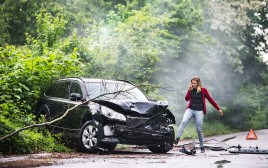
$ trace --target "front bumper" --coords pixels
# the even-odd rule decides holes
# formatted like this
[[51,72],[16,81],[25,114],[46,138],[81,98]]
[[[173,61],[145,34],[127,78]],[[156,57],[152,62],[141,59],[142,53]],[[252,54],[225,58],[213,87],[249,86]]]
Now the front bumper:
[[159,131],[153,131],[142,128],[135,128],[129,127],[122,125],[115,125],[113,128],[114,135],[110,137],[106,136],[102,139],[102,142],[107,143],[118,143],[127,144],[140,145],[144,145],[161,144],[165,142],[170,142],[172,143],[174,139],[174,133],[173,128],[168,128],[167,130]]
[[167,119],[167,114],[159,113],[149,118],[128,116],[127,115],[127,119],[125,123],[119,123],[111,120],[107,120],[99,125],[99,130],[104,131],[99,135],[104,135],[99,139],[103,139],[100,141],[107,143],[119,143],[123,144],[144,145],[149,145],[162,144],[166,142],[173,143],[174,139],[174,130],[172,126],[166,126],[172,124],[172,121]]

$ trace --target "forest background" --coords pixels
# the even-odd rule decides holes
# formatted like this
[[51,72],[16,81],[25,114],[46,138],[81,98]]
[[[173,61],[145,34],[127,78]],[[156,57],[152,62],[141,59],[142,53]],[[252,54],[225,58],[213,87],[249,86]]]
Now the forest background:
[[[259,0],[229,0],[223,1],[211,0],[79,0],[0,0],[0,129],[0,138],[22,127],[35,123],[33,114],[36,101],[47,85],[57,78],[71,76],[111,79],[121,79],[128,80],[137,85],[145,84],[162,87],[167,89],[157,89],[153,87],[146,87],[140,88],[151,98],[168,101],[170,109],[176,117],[177,125],[181,120],[187,104],[184,99],[191,77],[195,75],[199,76],[212,97],[224,112],[224,116],[220,117],[216,109],[208,103],[207,115],[205,116],[203,132],[205,136],[243,130],[268,128],[268,76],[267,72],[268,42],[268,11],[267,2]],[[52,135],[44,128],[26,130],[15,136],[0,142],[0,154],[17,153],[28,153],[42,151],[71,151],[65,145],[60,142],[61,135]],[[193,138],[197,136],[194,125],[189,124],[183,134],[183,138]]]

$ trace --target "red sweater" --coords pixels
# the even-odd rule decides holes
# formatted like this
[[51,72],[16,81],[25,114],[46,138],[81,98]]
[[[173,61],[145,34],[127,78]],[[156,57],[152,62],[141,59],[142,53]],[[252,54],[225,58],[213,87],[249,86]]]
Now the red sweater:
[[[204,106],[204,110],[203,111],[205,115],[206,113],[206,103],[205,98],[207,98],[210,103],[218,110],[220,110],[219,106],[217,105],[215,101],[211,98],[206,88],[202,87],[203,102]],[[187,95],[186,93],[185,100],[188,101],[189,101],[189,103],[186,109],[190,106],[191,102],[191,91],[188,90]]]

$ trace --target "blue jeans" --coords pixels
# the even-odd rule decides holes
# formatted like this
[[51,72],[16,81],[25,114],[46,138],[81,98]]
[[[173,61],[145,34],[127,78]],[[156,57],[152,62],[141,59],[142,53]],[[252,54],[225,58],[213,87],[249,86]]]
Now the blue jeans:
[[196,124],[196,128],[198,135],[199,139],[200,147],[203,147],[203,138],[202,127],[204,115],[203,111],[199,111],[193,110],[189,108],[188,107],[184,114],[182,122],[181,122],[177,136],[178,141],[179,140],[189,120],[193,117],[195,117]]

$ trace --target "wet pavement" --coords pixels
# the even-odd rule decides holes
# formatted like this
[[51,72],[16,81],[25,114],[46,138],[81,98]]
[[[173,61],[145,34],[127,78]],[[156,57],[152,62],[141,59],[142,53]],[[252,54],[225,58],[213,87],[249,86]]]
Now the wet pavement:
[[210,147],[219,147],[227,149],[233,146],[238,146],[238,144],[244,148],[255,147],[257,146],[260,149],[268,149],[268,129],[262,130],[254,131],[258,138],[258,140],[245,140],[249,132],[242,132],[206,137],[204,144],[206,148],[206,153],[200,153],[200,149],[196,147],[197,153],[194,155],[188,155],[179,151],[182,145],[187,145],[191,144],[198,147],[198,140],[196,139],[182,141],[166,154],[152,154],[150,151],[143,147],[131,146],[124,148],[117,149],[114,153],[102,155],[97,154],[75,153],[45,153],[24,155],[6,156],[0,156],[0,168],[13,167],[32,167],[53,168],[51,167],[64,168],[78,167],[80,168],[89,167],[100,168],[109,166],[109,168],[130,168],[145,167],[164,168],[185,167],[196,167],[232,168],[236,167],[237,168],[241,167],[268,168],[268,154],[234,154],[224,150],[220,151],[214,151],[210,150]]

